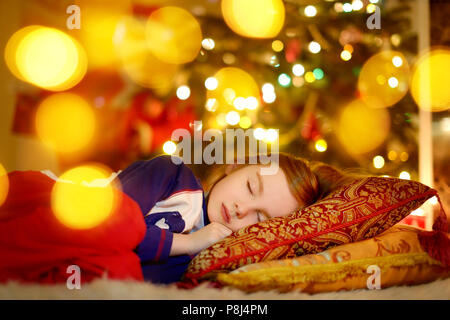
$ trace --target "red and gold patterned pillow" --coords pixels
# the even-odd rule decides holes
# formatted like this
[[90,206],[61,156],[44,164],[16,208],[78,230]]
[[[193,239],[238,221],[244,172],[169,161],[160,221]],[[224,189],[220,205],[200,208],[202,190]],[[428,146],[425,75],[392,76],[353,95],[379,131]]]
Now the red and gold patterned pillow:
[[235,287],[247,292],[275,290],[281,292],[299,291],[312,294],[316,293],[345,290],[385,288],[393,286],[422,284],[442,278],[443,279],[450,277],[450,268],[446,268],[443,264],[429,256],[423,249],[419,239],[422,230],[414,227],[398,224],[379,235],[367,240],[337,246],[316,254],[311,254],[289,259],[267,261],[244,266],[229,273],[218,274],[217,281],[222,285]]
[[334,246],[372,238],[386,230],[401,220],[431,197],[436,195],[436,191],[418,182],[393,178],[375,177],[368,177],[349,184],[333,192],[325,198],[305,208],[285,217],[278,217],[243,228],[223,240],[200,252],[191,262],[183,278],[184,282],[196,283],[200,280],[213,279],[217,273],[231,271],[245,265],[265,261],[290,258],[301,255],[318,253]]

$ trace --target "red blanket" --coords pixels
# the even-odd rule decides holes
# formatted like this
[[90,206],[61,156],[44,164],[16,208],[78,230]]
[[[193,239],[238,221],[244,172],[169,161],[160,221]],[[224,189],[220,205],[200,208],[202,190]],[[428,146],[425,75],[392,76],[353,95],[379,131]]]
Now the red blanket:
[[66,282],[74,272],[67,268],[71,265],[77,265],[80,269],[80,275],[81,283],[89,282],[96,278],[104,276],[113,279],[124,279],[143,280],[142,272],[139,259],[133,250],[143,240],[146,230],[145,222],[139,207],[136,202],[120,191],[115,189],[120,200],[117,208],[106,221],[97,227],[85,230],[74,230],[63,225],[55,217],[51,208],[51,192],[55,181],[38,171],[14,171],[8,174],[9,182],[9,193],[5,202],[0,208],[0,283],[10,280],[17,280],[23,282],[56,283]]

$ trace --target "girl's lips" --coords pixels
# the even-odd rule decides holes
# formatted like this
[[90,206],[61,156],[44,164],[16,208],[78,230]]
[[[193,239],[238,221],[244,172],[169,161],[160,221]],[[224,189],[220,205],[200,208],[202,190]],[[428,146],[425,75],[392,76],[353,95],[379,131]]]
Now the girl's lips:
[[222,202],[221,211],[221,212],[225,222],[228,223],[230,222],[230,216],[228,210]]

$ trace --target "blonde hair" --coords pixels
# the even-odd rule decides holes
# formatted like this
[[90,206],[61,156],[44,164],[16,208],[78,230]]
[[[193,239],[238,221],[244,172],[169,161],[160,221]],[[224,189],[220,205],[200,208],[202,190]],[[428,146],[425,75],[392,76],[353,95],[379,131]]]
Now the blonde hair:
[[[310,161],[287,153],[281,152],[278,155],[278,165],[283,171],[286,177],[290,191],[297,201],[305,206],[308,206],[325,197],[334,190],[342,186],[363,177],[361,175],[348,173],[334,167],[318,161]],[[227,175],[226,171],[229,170],[229,164],[219,164],[212,167],[202,183],[203,187],[206,192],[210,192],[214,185]],[[236,159],[231,172],[251,164],[249,161],[250,156],[246,156],[244,164],[237,164]],[[257,159],[256,164],[260,164],[258,156],[253,156]]]

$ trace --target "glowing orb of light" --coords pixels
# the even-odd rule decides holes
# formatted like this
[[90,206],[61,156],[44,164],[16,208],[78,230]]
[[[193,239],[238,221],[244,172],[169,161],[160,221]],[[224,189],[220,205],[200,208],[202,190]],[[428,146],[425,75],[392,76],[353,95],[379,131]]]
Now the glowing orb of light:
[[399,175],[400,180],[401,179],[410,180],[411,178],[410,174],[408,174],[410,173],[406,171],[402,171]]
[[382,108],[373,108],[366,106],[362,100],[356,100],[344,107],[338,118],[336,129],[338,138],[347,151],[353,155],[360,155],[372,151],[383,143],[389,134],[390,128],[390,116],[386,109]]
[[257,38],[273,38],[278,34],[284,25],[285,15],[285,8],[282,0],[248,0],[244,1],[240,0],[222,0],[221,4],[222,14],[227,25],[236,33],[244,37]]
[[176,151],[177,145],[172,141],[166,141],[163,145],[163,151],[167,154],[171,155],[172,154]]
[[361,69],[358,79],[358,88],[362,99],[368,106],[376,108],[392,106],[403,98],[407,94],[410,74],[409,65],[401,52],[387,50],[379,53],[373,56],[367,60]]
[[181,8],[169,6],[158,9],[151,14],[147,22],[146,29],[146,34],[147,44],[153,54],[159,59],[168,63],[181,64],[193,61],[197,56],[200,51],[202,43],[202,32],[198,21],[187,11]]
[[239,124],[241,128],[245,129],[249,128],[252,124],[252,121],[250,117],[246,116],[240,118]]
[[271,128],[265,132],[265,142],[271,143],[277,140],[278,138],[278,130]]
[[77,95],[70,93],[58,93],[45,98],[38,107],[36,115],[36,128],[38,137],[47,145],[56,151],[62,153],[71,153],[80,151],[91,143],[96,130],[96,119],[92,108],[84,99]]
[[2,206],[7,197],[9,189],[9,181],[8,177],[7,172],[4,167],[0,164],[0,207]]
[[411,80],[411,93],[418,106],[423,110],[437,112],[448,110],[450,107],[450,90],[448,90],[448,85],[450,82],[450,76],[449,72],[450,68],[450,50],[446,49],[435,49],[425,54],[418,59],[413,68],[413,74]]
[[373,158],[373,165],[376,169],[380,169],[385,166],[385,161],[383,157],[379,155],[378,155]]
[[325,152],[327,149],[327,143],[324,139],[320,139],[316,141],[315,145],[315,149],[319,152]]
[[266,137],[266,130],[262,128],[257,128],[253,131],[253,135],[255,139],[260,140],[264,140]]
[[189,98],[191,93],[191,91],[189,87],[185,85],[178,87],[177,91],[176,92],[177,97],[181,100],[185,100]]
[[240,119],[240,114],[235,111],[231,111],[226,114],[226,122],[231,125],[235,125],[239,123]]
[[67,227],[75,229],[89,229],[98,226],[108,218],[116,207],[118,195],[112,186],[108,181],[112,171],[100,165],[84,165],[69,170],[61,175],[53,187],[51,200],[53,212],[58,220]]
[[118,24],[114,38],[114,42],[116,53],[121,63],[121,67],[131,80],[141,86],[153,89],[158,93],[164,94],[169,92],[173,85],[173,80],[178,69],[178,65],[165,62],[159,59],[151,52],[146,43],[145,27],[145,23],[133,17],[124,17]]
[[18,31],[11,37],[5,49],[5,58],[7,65],[13,74],[20,79],[42,88],[53,91],[59,91],[66,90],[76,85],[85,75],[87,68],[87,60],[85,51],[79,43],[73,38],[58,29],[38,26],[29,26]]
[[215,90],[207,90],[207,99],[216,99],[217,107],[231,110],[235,109],[234,100],[238,97],[246,98],[246,106],[247,108],[247,103],[253,101],[251,107],[255,106],[254,100],[256,100],[256,108],[259,104],[259,100],[253,97],[259,97],[260,95],[258,86],[251,75],[241,69],[233,67],[226,67],[219,70],[214,76],[217,81],[217,86]]
[[85,48],[89,62],[89,67],[92,69],[117,66],[120,62],[115,51],[114,38],[117,27],[123,17],[130,15],[132,11],[132,7],[131,0],[112,1],[104,0],[76,0],[77,3],[81,9],[81,27],[79,31],[80,36],[80,40]]

